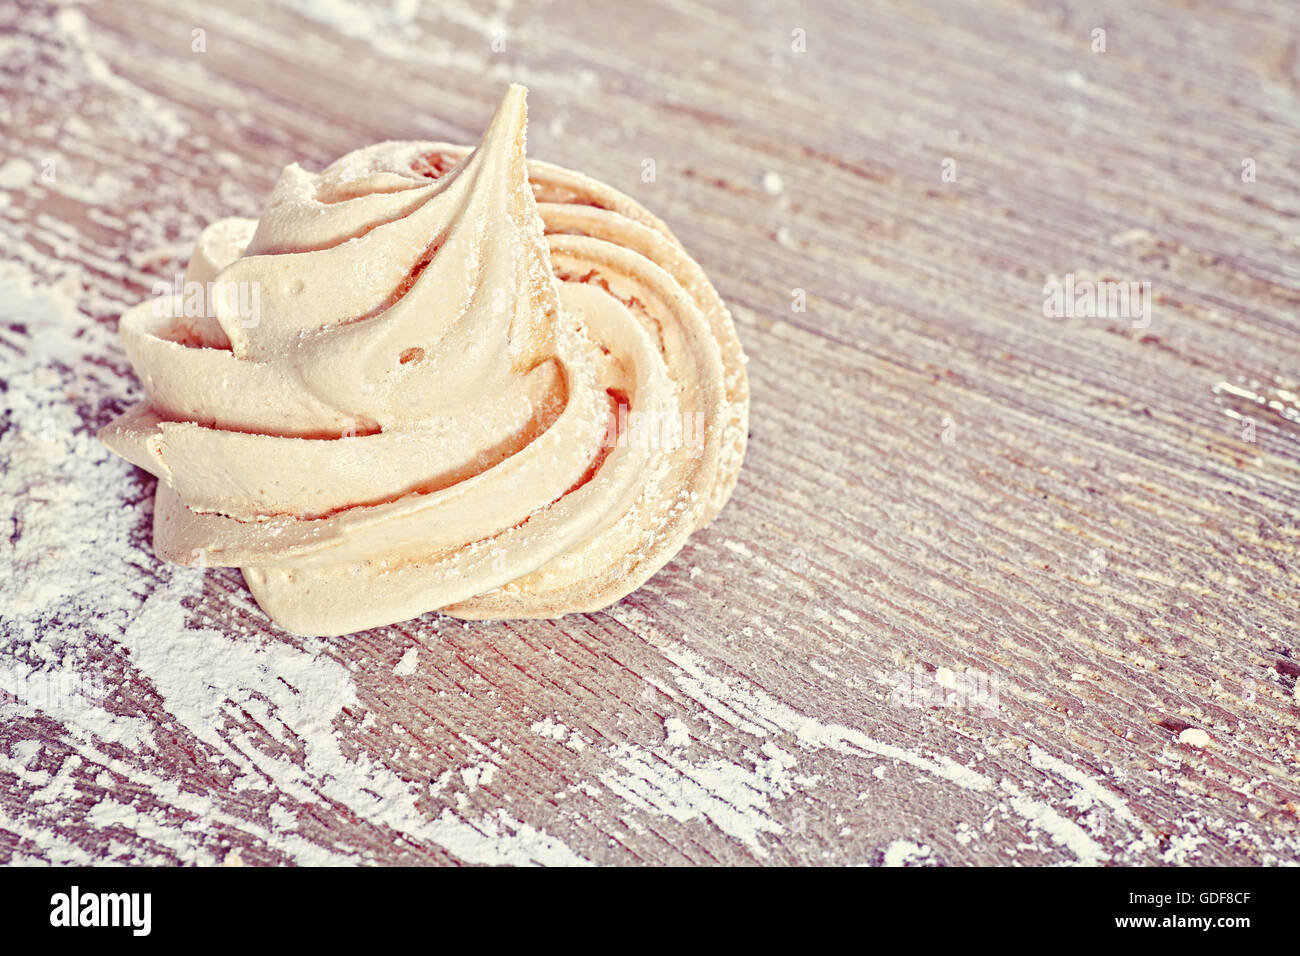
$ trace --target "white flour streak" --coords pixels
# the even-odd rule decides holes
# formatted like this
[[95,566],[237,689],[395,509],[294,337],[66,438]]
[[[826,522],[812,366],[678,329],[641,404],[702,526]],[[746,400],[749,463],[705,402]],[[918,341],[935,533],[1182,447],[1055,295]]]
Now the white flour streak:
[[763,834],[781,835],[785,829],[769,815],[771,801],[788,798],[796,791],[784,765],[775,759],[768,760],[751,752],[748,756],[755,761],[749,766],[715,759],[695,764],[661,748],[651,749],[624,744],[611,751],[608,756],[621,770],[601,773],[599,782],[634,808],[666,816],[681,824],[704,818],[724,833],[744,844],[761,859],[769,855],[760,838]]
[[17,190],[30,186],[36,177],[36,168],[26,160],[16,157],[6,161],[0,168],[0,189]]
[[1194,861],[1195,857],[1199,855],[1198,848],[1208,842],[1207,838],[1198,832],[1190,832],[1172,837],[1169,845],[1162,857],[1165,863],[1181,866]]
[[400,660],[393,668],[393,674],[397,676],[405,677],[413,675],[416,671],[418,664],[418,650],[415,646],[406,650]]
[[862,732],[844,725],[820,723],[760,692],[733,686],[707,673],[700,662],[688,651],[675,649],[666,652],[666,656],[686,672],[687,677],[677,680],[680,686],[709,710],[741,729],[762,734],[777,731],[793,734],[801,746],[809,750],[829,749],[846,754],[859,755],[869,753],[905,763],[921,771],[958,784],[972,791],[992,790],[992,782],[982,774],[962,766],[946,756],[928,758],[894,745],[878,742]]
[[1104,785],[1073,766],[1035,746],[1029,748],[1031,766],[1054,774],[1068,781],[1079,788],[1075,803],[1086,803],[1086,800],[1078,800],[1079,795],[1100,803],[1110,808],[1116,819],[1140,830],[1144,828],[1140,820],[1133,814],[1128,805]]
[[1109,854],[1078,824],[1066,818],[1045,803],[1028,797],[1012,782],[1004,780],[1001,787],[1010,797],[1010,807],[1034,829],[1041,830],[1056,843],[1073,853],[1081,864],[1095,866],[1103,864],[1109,860]]
[[930,866],[937,865],[933,859],[933,850],[928,846],[919,844],[906,840],[896,840],[888,846],[884,852],[882,866],[887,867]]
[[689,747],[691,739],[685,724],[678,718],[668,718],[664,720],[665,745],[670,748],[676,748]]
[[533,723],[530,728],[533,733],[563,743],[570,735],[568,728],[549,718]]
[[490,761],[484,761],[470,767],[463,768],[460,773],[463,784],[469,789],[489,786],[492,782],[499,769],[498,765]]
[[64,41],[80,55],[87,74],[105,87],[138,103],[142,109],[131,117],[132,125],[143,126],[143,131],[155,131],[162,141],[155,141],[155,146],[159,148],[184,136],[190,132],[188,125],[182,121],[170,104],[131,82],[115,72],[92,47],[89,25],[84,12],[74,7],[63,7],[54,16],[54,25]]
[[[875,755],[893,760],[977,794],[996,793],[992,779],[945,756],[928,757],[895,745],[879,742],[860,731],[840,724],[822,724],[761,692],[733,685],[708,673],[699,659],[683,648],[673,648],[664,654],[685,673],[676,683],[704,708],[736,727],[760,735],[781,732],[792,735],[801,748],[812,750],[826,749],[846,755]],[[1027,796],[1005,780],[1001,787],[1011,795],[1010,806],[1015,813],[1071,853],[1084,865],[1098,865],[1109,857],[1081,827],[1044,801]],[[1116,815],[1129,822],[1119,810]]]
[[458,818],[447,808],[438,820],[424,828],[434,841],[465,862],[482,864],[503,865],[586,866],[590,863],[544,832],[511,818],[504,810],[486,816],[474,826]]
[[[503,817],[471,827],[447,809],[432,821],[415,805],[422,786],[403,778],[363,754],[352,760],[343,755],[332,725],[343,707],[356,703],[355,689],[345,670],[332,659],[299,650],[283,642],[233,639],[216,631],[185,627],[181,600],[184,591],[152,594],[133,631],[141,670],[159,690],[180,723],[242,769],[267,776],[273,788],[309,805],[324,797],[338,802],[370,823],[440,846],[470,863],[574,863],[582,861],[549,834]],[[263,728],[281,727],[303,743],[302,761],[264,751],[253,737],[228,723],[238,709],[253,710]],[[489,784],[495,765],[480,766],[473,771],[475,785]]]
[[441,20],[449,20],[481,35],[478,43],[457,42],[425,28],[417,21],[418,3],[401,2],[386,6],[347,0],[278,0],[279,5],[340,35],[361,42],[388,59],[468,71],[481,78],[505,82],[521,82],[535,88],[570,92],[576,84],[580,89],[590,89],[597,81],[591,71],[545,71],[502,56],[493,49],[492,43],[522,44],[527,42],[527,36],[510,27],[508,20],[509,4],[502,4],[496,14],[484,17],[462,5],[446,4],[437,12]]
[[90,854],[82,847],[56,831],[40,834],[39,839],[29,835],[30,825],[26,818],[19,820],[11,818],[6,811],[4,805],[0,802],[0,828],[21,836],[26,835],[33,845],[39,848],[39,853],[20,845],[8,864],[14,866],[86,866],[94,862]]

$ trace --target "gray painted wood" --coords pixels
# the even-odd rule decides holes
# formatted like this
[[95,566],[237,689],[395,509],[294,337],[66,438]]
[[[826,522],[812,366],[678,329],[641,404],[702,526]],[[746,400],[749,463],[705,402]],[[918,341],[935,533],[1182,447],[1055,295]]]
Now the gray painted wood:
[[[124,616],[82,599],[5,638],[9,662],[43,661],[56,643],[111,689],[101,708],[53,714],[0,697],[0,860],[496,862],[699,863],[1280,863],[1300,858],[1297,728],[1300,429],[1287,395],[1300,390],[1300,78],[1297,7],[1282,3],[715,3],[423,5],[413,17],[338,0],[307,16],[295,4],[111,2],[67,14],[39,4],[5,11],[2,160],[56,161],[58,182],[5,189],[3,258],[71,295],[97,330],[176,271],[201,225],[222,214],[254,215],[285,162],[319,167],[350,149],[388,137],[473,141],[508,80],[530,85],[530,155],[584,170],[635,197],[668,222],[732,306],[750,359],[752,439],[739,489],[723,515],[644,588],[607,613],[550,622],[460,624],[437,616],[327,642],[304,642],[269,627],[235,571],[209,570],[183,586],[148,550],[148,480],[127,478],[132,541],[112,553]],[[1150,316],[1046,317],[1043,284],[1064,277],[1150,284]],[[86,339],[97,366],[76,409],[90,429],[108,420],[133,391],[122,353],[102,334]],[[279,665],[320,679],[289,694],[274,678]],[[18,435],[0,459],[39,474]],[[107,740],[106,714],[128,721],[138,735]],[[37,347],[11,329],[7,355]],[[24,575],[18,534],[6,573]]]

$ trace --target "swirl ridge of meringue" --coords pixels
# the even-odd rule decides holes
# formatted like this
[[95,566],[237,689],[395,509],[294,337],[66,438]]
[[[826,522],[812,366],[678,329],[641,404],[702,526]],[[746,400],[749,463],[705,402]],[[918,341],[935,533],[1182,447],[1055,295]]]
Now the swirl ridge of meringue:
[[746,441],[748,397],[743,355],[730,315],[704,274],[663,224],[626,196],[583,175],[525,158],[525,89],[510,87],[477,148],[418,142],[386,142],[346,155],[318,174],[286,166],[260,219],[222,219],[202,231],[183,287],[216,290],[201,310],[169,291],[126,312],[119,325],[127,355],[144,384],[145,398],[100,431],[110,449],[158,476],[153,542],[160,557],[180,564],[239,567],[259,604],[282,627],[301,634],[334,635],[401,621],[435,610],[465,618],[553,617],[605,608],[642,584],[722,509],[736,483]]

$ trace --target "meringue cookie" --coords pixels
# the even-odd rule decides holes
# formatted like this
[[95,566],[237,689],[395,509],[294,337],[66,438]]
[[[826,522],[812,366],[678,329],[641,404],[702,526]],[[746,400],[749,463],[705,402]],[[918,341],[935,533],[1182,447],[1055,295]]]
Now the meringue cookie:
[[[351,153],[317,174],[286,167],[260,220],[225,219],[203,230],[180,291],[133,308],[120,321],[122,340],[147,396],[99,433],[109,448],[158,477],[153,544],[162,558],[182,565],[239,566],[258,603],[282,628],[325,637],[401,621],[435,610],[463,618],[547,618],[605,608],[642,584],[721,510],[736,484],[746,442],[748,403],[744,358],[730,315],[703,273],[661,222],[623,194],[574,172],[525,158],[525,89],[511,86],[477,148],[418,142],[387,142]],[[186,299],[206,291],[202,310]]]

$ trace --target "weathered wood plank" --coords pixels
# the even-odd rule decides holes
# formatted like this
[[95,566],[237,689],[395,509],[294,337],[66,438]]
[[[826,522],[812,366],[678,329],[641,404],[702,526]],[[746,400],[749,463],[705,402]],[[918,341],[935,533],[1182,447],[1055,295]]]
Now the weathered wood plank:
[[[1300,417],[1221,388],[1283,399],[1300,384],[1299,13],[1288,4],[964,3],[753,5],[655,3],[586,12],[571,5],[360,5],[106,2],[81,9],[25,4],[3,13],[0,202],[6,536],[0,710],[0,861],[793,863],[1277,863],[1300,857],[1297,674]],[[148,549],[151,484],[97,449],[92,435],[136,390],[112,331],[117,314],[179,268],[199,227],[219,215],[254,214],[285,162],[323,163],[385,137],[472,141],[509,80],[531,86],[530,154],[584,170],[635,196],[670,223],[734,308],[750,361],[753,437],[738,492],[720,519],[643,589],[607,613],[557,621],[467,624],[435,617],[332,641],[302,641],[269,628],[235,571],[186,572],[159,566]],[[1044,282],[1063,276],[1151,284],[1151,319],[1045,317]]]

